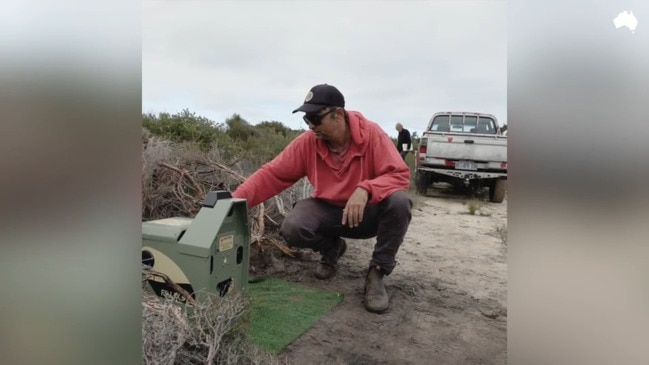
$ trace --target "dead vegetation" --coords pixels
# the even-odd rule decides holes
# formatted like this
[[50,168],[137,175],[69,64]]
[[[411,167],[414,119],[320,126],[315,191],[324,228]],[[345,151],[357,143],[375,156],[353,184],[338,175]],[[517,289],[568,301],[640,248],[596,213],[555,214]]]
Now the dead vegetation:
[[250,342],[244,329],[249,317],[250,299],[240,292],[232,292],[222,298],[215,294],[203,293],[202,300],[195,302],[190,311],[174,303],[171,299],[163,300],[144,289],[142,335],[143,365],[172,365],[221,364],[225,365],[278,364],[278,360],[271,355],[264,353]]
[[[165,364],[273,364],[277,361],[271,356],[260,351],[248,341],[243,330],[248,320],[250,300],[239,293],[230,293],[224,297],[203,292],[205,300],[194,300],[185,292],[191,311],[186,311],[171,301],[162,299],[151,292],[143,284],[143,318],[142,335],[143,363],[152,365]],[[241,155],[227,160],[220,155],[218,145],[206,152],[201,151],[198,145],[187,142],[177,143],[150,135],[147,131],[143,129],[142,152],[142,221],[174,217],[195,217],[207,193],[212,190],[226,190],[232,192],[248,176],[259,167]],[[300,257],[300,251],[286,247],[277,235],[279,224],[296,201],[310,194],[311,185],[304,179],[276,197],[249,210],[249,217],[251,224],[251,255],[263,255],[275,247],[287,256]],[[164,274],[143,267],[143,283],[152,276],[162,278],[170,285],[175,286]],[[183,294],[183,289],[176,285],[176,290]],[[250,271],[256,271],[251,265]]]
[[[212,190],[226,190],[231,192],[259,167],[246,160],[244,154],[226,161],[220,154],[217,145],[207,152],[201,151],[198,145],[190,143],[175,143],[150,135],[144,130],[143,137],[142,162],[142,216],[144,221],[172,217],[195,217],[207,193]],[[284,254],[294,257],[300,253],[287,247],[277,238],[276,233],[283,218],[296,201],[311,194],[311,185],[304,179],[276,197],[249,210],[251,226],[252,248],[262,252],[269,246],[278,247]]]

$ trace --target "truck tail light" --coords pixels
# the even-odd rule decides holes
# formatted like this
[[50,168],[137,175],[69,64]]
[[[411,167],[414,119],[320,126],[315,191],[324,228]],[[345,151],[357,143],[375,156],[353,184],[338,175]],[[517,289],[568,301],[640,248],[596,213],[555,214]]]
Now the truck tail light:
[[415,161],[417,166],[424,161],[426,156],[427,150],[427,139],[423,137],[420,141],[418,149],[418,154],[414,157],[416,157]]
[[427,154],[427,140],[426,138],[422,138],[420,141],[419,148],[419,153]]

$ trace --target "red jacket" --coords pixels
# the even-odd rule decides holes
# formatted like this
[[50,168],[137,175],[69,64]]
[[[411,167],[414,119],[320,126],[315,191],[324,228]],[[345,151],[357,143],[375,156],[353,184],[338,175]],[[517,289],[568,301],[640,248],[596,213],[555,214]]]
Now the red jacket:
[[347,111],[349,125],[352,141],[350,148],[340,169],[336,169],[331,159],[330,152],[325,142],[316,138],[314,132],[308,131],[298,136],[274,159],[261,167],[233,192],[233,197],[247,199],[248,207],[253,207],[277,195],[294,184],[306,175],[314,188],[312,196],[341,207],[345,206],[348,199],[357,187],[362,187],[370,193],[369,204],[376,204],[398,190],[408,190],[410,182],[410,170],[403,160],[389,137],[378,124],[368,120],[359,112]]

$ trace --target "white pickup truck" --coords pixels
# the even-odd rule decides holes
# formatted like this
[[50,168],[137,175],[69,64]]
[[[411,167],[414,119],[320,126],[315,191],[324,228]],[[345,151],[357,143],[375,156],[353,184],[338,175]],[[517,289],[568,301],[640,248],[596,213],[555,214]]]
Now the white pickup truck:
[[434,182],[446,182],[458,187],[466,187],[475,190],[485,187],[489,188],[489,197],[492,202],[500,203],[504,200],[506,192],[507,170],[507,137],[502,134],[496,117],[490,114],[465,112],[441,112],[433,115],[426,129],[422,135],[416,155],[416,173],[415,182],[418,193],[423,195]]

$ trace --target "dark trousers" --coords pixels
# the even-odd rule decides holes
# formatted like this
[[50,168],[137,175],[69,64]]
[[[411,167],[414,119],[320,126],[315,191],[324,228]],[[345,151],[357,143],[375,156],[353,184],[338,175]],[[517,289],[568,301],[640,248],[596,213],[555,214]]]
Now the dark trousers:
[[363,220],[358,227],[353,228],[341,225],[343,208],[329,204],[319,199],[309,198],[297,202],[292,210],[284,220],[280,229],[280,233],[289,247],[308,248],[320,252],[335,244],[338,238],[367,239],[373,237],[377,238],[370,264],[380,266],[385,274],[389,275],[393,270],[396,264],[395,257],[407,231],[411,218],[412,202],[406,192],[398,191],[374,206],[369,204],[365,207]]
[[400,151],[400,154],[403,160],[405,161],[406,157],[408,153],[408,151]]

